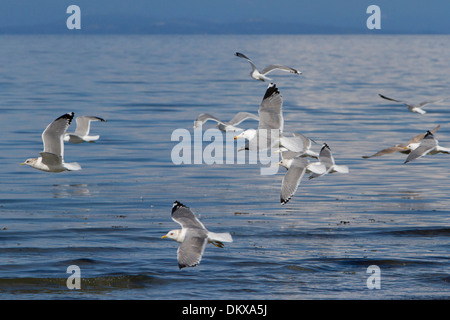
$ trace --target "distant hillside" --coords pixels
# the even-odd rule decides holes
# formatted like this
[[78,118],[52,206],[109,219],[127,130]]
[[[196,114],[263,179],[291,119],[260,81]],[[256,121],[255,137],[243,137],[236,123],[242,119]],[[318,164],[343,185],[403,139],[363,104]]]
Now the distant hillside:
[[72,32],[77,32],[85,34],[340,34],[377,33],[449,33],[432,30],[392,30],[389,28],[383,28],[375,31],[369,30],[365,27],[365,21],[359,21],[354,23],[359,27],[345,27],[321,25],[315,25],[262,20],[254,20],[243,21],[236,23],[219,23],[196,20],[163,20],[153,19],[142,16],[121,16],[100,15],[96,16],[82,16],[81,23],[81,30],[67,30],[66,20],[40,25],[5,27],[0,27],[0,33],[5,34],[58,34]]

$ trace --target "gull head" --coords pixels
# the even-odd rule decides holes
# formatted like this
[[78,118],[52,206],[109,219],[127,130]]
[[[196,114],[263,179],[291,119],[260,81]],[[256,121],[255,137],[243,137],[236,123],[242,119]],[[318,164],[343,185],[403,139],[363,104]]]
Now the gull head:
[[282,159],[281,161],[277,163],[277,164],[286,168],[287,169],[289,169],[292,163],[293,159]]
[[405,150],[409,150],[412,151],[416,149],[419,145],[421,143],[411,143],[404,147]]
[[256,135],[257,131],[254,129],[247,129],[234,137],[235,140],[239,138],[244,138],[248,140],[249,140],[253,139]]
[[38,158],[30,158],[25,161],[26,162],[21,163],[21,165],[26,165],[34,167],[38,160]]
[[182,242],[184,240],[180,238],[182,237],[182,233],[180,229],[177,229],[169,231],[166,235],[162,236],[162,239],[169,238],[174,240],[178,242]]

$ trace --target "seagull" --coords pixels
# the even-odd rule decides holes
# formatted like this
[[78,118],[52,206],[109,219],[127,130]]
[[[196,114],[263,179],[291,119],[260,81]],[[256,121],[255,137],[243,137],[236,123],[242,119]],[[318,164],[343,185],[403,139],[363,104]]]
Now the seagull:
[[251,78],[262,81],[268,80],[269,81],[273,80],[265,76],[267,74],[277,69],[300,75],[302,74],[301,72],[295,69],[281,65],[278,64],[270,65],[266,67],[260,72],[256,67],[252,60],[243,54],[236,51],[235,56],[245,59],[250,63],[252,68],[252,72],[250,74]]
[[409,111],[421,114],[425,114],[427,112],[421,108],[429,104],[438,103],[443,101],[447,99],[446,98],[437,100],[429,101],[424,101],[417,104],[411,104],[401,101],[390,98],[385,96],[381,94],[379,94],[380,97],[387,100],[397,102],[406,105]]
[[[361,158],[367,159],[373,157],[381,156],[398,152],[406,154],[409,154],[412,150],[418,146],[421,140],[425,137],[426,133],[422,133],[415,136],[408,141],[408,142],[400,144],[396,144],[393,146],[382,150],[372,155],[368,156],[364,156]],[[438,124],[435,128],[430,131],[430,132],[434,134],[441,127]]]
[[42,135],[44,150],[40,153],[41,157],[27,159],[22,165],[28,165],[36,169],[48,172],[57,172],[81,170],[81,166],[77,163],[64,163],[64,148],[63,137],[74,116],[74,112],[70,112],[59,117],[46,127]]
[[277,153],[292,152],[293,154],[289,157],[291,158],[299,156],[305,157],[309,156],[318,159],[319,154],[310,149],[313,142],[316,143],[316,142],[309,138],[299,133],[292,133],[291,135],[287,134],[283,134],[281,138],[280,137],[279,149],[274,152]]
[[187,267],[195,267],[200,263],[206,244],[211,243],[218,247],[222,247],[225,245],[221,242],[232,242],[232,236],[228,233],[216,233],[208,231],[202,223],[198,220],[190,209],[190,208],[175,200],[172,207],[172,211],[171,215],[173,220],[181,225],[182,229],[172,230],[161,238],[169,238],[181,243],[177,252],[178,265],[180,269]]
[[261,150],[269,148],[276,143],[279,143],[280,135],[284,127],[284,120],[282,112],[282,98],[278,89],[274,83],[270,83],[266,91],[258,111],[259,118],[258,129],[248,129],[235,136],[234,139],[243,138],[248,140],[244,148],[239,150]]
[[242,130],[241,128],[235,127],[245,120],[250,119],[259,120],[259,117],[257,115],[247,112],[238,112],[229,122],[224,122],[213,116],[209,114],[205,113],[200,114],[197,118],[194,123],[194,129],[200,126],[207,121],[210,120],[216,121],[218,123],[217,126],[221,131],[228,132],[228,131],[233,132]]
[[[320,177],[326,174],[338,172],[339,173],[348,173],[350,169],[346,166],[342,165],[335,165],[335,161],[330,148],[325,142],[322,148],[319,153],[319,163],[314,163],[309,166],[310,171],[315,165],[317,167],[317,171],[323,171],[318,173],[314,171],[309,178],[310,179]],[[325,170],[321,170],[319,169],[325,167]]]
[[[438,145],[438,140],[434,137],[433,132],[427,131],[424,137],[418,145],[411,152],[408,156],[404,163],[405,164],[417,158],[419,158],[428,154],[446,153],[450,153],[450,149],[442,147]],[[411,147],[409,144],[406,148]]]
[[100,136],[98,135],[93,136],[89,136],[90,126],[90,121],[100,121],[105,122],[107,121],[99,117],[91,116],[81,116],[76,118],[76,122],[77,126],[74,133],[66,133],[64,136],[64,141],[72,143],[94,142],[94,141],[98,140]]

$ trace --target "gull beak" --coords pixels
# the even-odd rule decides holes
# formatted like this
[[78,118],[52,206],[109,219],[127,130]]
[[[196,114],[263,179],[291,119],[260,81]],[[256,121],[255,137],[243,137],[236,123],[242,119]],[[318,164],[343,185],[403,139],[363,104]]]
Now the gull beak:
[[277,162],[276,165],[281,165],[281,162]]
[[22,163],[19,164],[21,165],[26,165],[26,163],[24,162]]
[[162,236],[161,239],[164,239],[169,237],[166,235]]
[[280,153],[282,152],[280,151],[282,150],[278,149],[274,151],[275,154]]

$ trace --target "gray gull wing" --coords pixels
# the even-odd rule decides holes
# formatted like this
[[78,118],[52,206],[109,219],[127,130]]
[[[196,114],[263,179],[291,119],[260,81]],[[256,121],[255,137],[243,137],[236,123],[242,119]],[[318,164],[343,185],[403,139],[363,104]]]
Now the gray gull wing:
[[418,147],[410,153],[404,163],[407,163],[417,158],[421,157],[425,155],[435,148],[438,144],[437,140],[434,138],[433,134],[429,131],[427,131],[427,133],[423,139]]
[[65,133],[67,129],[71,123],[74,116],[74,112],[70,112],[61,116],[48,125],[42,134],[42,137],[44,148],[43,152],[47,153],[51,153],[56,155],[63,159],[64,155],[64,147],[63,138]]
[[283,205],[287,203],[295,193],[297,189],[309,163],[309,161],[303,158],[295,158],[289,168],[284,177],[283,176],[281,191],[280,200]]
[[181,228],[193,228],[206,229],[203,224],[199,221],[189,207],[187,207],[181,203],[177,201],[175,201],[172,208],[172,213],[171,215],[173,220],[178,223],[183,227]]
[[258,129],[278,129],[283,132],[284,120],[282,112],[282,98],[278,89],[275,84],[271,83],[268,87],[261,103],[258,111],[259,117],[259,124]]

